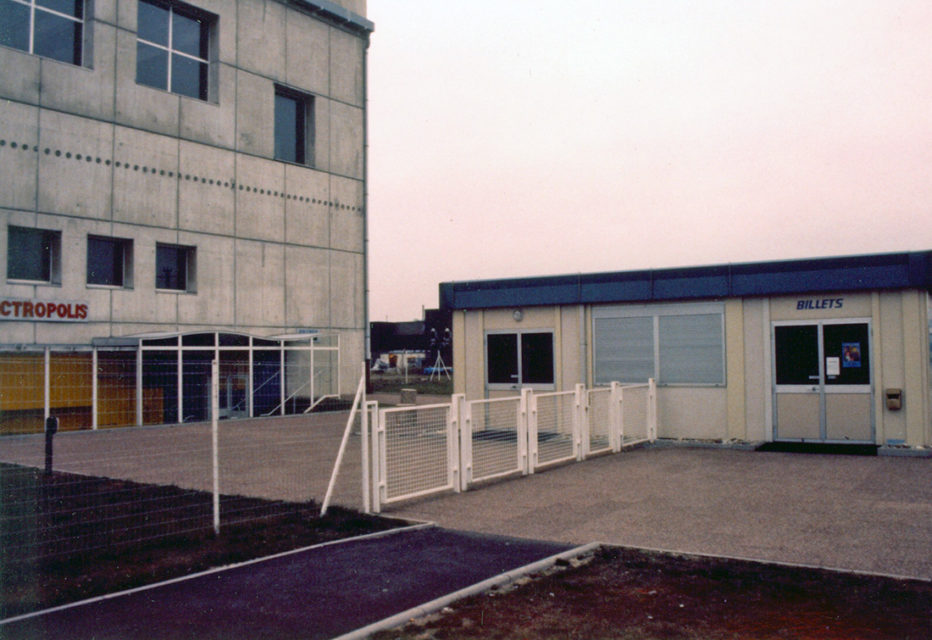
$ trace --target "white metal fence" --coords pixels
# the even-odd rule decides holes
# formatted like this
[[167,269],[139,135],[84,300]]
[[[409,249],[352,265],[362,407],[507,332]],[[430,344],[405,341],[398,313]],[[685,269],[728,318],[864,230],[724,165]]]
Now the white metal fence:
[[653,379],[646,384],[628,385],[613,383],[608,388],[586,389],[583,384],[568,392],[537,393],[525,388],[519,396],[496,399],[467,401],[463,395],[452,396],[451,403],[381,409],[371,437],[371,474],[364,468],[364,492],[372,498],[363,507],[379,513],[383,506],[444,491],[464,491],[478,483],[508,476],[530,474],[554,465],[581,460],[594,455],[620,451],[622,447],[656,439],[656,387]]

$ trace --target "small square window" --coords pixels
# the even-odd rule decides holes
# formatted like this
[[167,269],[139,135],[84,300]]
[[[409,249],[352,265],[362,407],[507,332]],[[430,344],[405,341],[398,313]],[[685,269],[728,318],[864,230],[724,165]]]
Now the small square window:
[[84,0],[0,0],[0,45],[10,46],[27,52],[76,65],[83,64],[84,34]]
[[196,264],[195,259],[196,251],[194,247],[164,244],[157,244],[156,251],[156,289],[196,292],[195,283]]
[[311,141],[313,137],[312,97],[278,87],[275,94],[274,133],[275,158],[279,160],[301,164],[310,164],[309,160],[313,157]]
[[21,280],[57,284],[61,283],[61,268],[60,264],[61,246],[61,232],[49,230],[9,226],[8,231],[7,262],[7,278],[11,280]]
[[140,0],[138,4],[137,26],[137,64],[136,79],[137,83],[169,91],[206,101],[209,93],[209,58],[211,27],[216,17],[193,8],[171,3],[165,3]]
[[87,284],[120,287],[132,287],[132,241],[127,239],[89,236],[87,243]]

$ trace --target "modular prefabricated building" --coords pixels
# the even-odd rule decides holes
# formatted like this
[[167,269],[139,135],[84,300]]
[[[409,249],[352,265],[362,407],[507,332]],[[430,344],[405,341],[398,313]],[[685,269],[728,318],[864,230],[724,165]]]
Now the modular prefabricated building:
[[930,387],[930,292],[932,288],[932,252],[899,253],[577,275],[444,283],[440,284],[440,306],[453,312],[454,388],[469,398],[496,397],[526,386],[544,390],[569,390],[577,383],[642,382],[652,377],[658,384],[658,434],[660,438],[761,442],[854,443],[876,445],[887,451],[932,448],[932,391]]

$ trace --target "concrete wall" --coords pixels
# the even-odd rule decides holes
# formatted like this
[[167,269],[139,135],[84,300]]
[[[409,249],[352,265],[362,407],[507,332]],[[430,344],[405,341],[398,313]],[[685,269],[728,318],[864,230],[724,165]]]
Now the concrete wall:
[[[93,14],[86,27],[93,43],[86,66],[77,67],[0,46],[0,264],[4,267],[0,296],[40,300],[81,300],[90,305],[87,323],[3,322],[3,343],[78,343],[93,337],[205,327],[268,334],[311,328],[343,334],[344,387],[351,390],[364,354],[365,307],[364,184],[365,62],[368,38],[278,0],[197,0],[191,4],[218,17],[212,33],[210,99],[203,101],[136,84],[136,0],[95,0]],[[54,229],[62,234],[62,281],[58,285],[6,282],[7,225]],[[306,166],[273,159],[274,95],[276,84],[299,91],[313,98],[313,153]],[[133,287],[97,287],[86,284],[86,241],[88,233],[133,240]],[[196,293],[156,291],[154,266],[156,242],[196,246]],[[365,0],[342,0],[334,4],[364,16]]]

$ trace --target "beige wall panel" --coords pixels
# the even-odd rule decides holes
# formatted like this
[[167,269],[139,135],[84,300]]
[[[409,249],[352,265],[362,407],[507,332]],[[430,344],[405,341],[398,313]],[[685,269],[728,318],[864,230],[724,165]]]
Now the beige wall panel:
[[[40,83],[39,78],[41,58],[7,47],[0,47],[0,98],[25,102],[31,104],[38,104]],[[4,136],[9,136],[12,132],[4,125]]]
[[178,141],[168,137],[117,126],[115,134],[113,193],[113,217],[115,221],[125,222],[169,228],[175,227],[177,223],[178,157]]
[[452,311],[451,320],[451,345],[453,362],[446,364],[453,367],[453,383],[454,393],[459,394],[466,393],[466,367],[468,362],[466,355],[466,333],[465,316],[462,311]]
[[864,442],[872,442],[871,417],[871,399],[870,394],[826,394],[826,437],[830,440],[848,440]]
[[274,0],[240,0],[238,4],[236,25],[237,25],[238,59],[240,68],[273,78],[281,78],[285,77],[286,31],[285,27],[287,10],[284,5]]
[[330,115],[330,171],[339,175],[355,178],[362,179],[363,175],[363,140],[364,110],[333,101],[329,101]]
[[[36,206],[36,171],[41,149],[38,154],[32,148],[40,143],[38,132],[39,109],[33,107],[0,100],[0,139],[6,141],[0,150],[0,207],[34,210]],[[28,145],[28,150],[24,150],[23,145]],[[0,65],[4,64],[0,57]]]
[[322,172],[289,164],[285,168],[285,190],[291,197],[285,200],[285,240],[291,243],[322,247],[330,246],[330,230],[329,207],[324,203],[329,201],[329,176]]
[[577,383],[586,383],[582,373],[581,350],[581,322],[584,322],[584,318],[581,314],[581,306],[563,306],[558,309],[561,324],[560,339],[561,344],[555,345],[555,349],[559,354],[559,359],[561,363],[561,369],[558,379],[558,390],[572,390]]
[[320,21],[299,11],[290,11],[287,18],[286,64],[285,81],[288,85],[321,95],[326,95],[330,92],[329,63],[330,56],[329,35],[330,28]]
[[[116,24],[118,19],[117,0],[95,0],[93,4],[93,16],[94,20],[110,24],[111,25]],[[124,0],[124,5],[129,3]]]
[[[792,320],[809,321],[842,318],[871,317],[871,294],[838,292],[831,292],[823,294],[800,294],[796,296],[778,297],[770,298],[771,320]],[[800,301],[804,301],[820,308],[798,308]],[[841,307],[837,305],[841,299]]]
[[284,246],[277,244],[249,241],[237,240],[235,245],[236,257],[236,281],[234,289],[236,300],[236,326],[265,327],[261,333],[266,333],[269,326],[284,326],[285,285]]
[[337,177],[333,177],[331,181],[331,195],[334,206],[330,207],[331,215],[331,246],[336,249],[358,252],[362,252],[364,243],[363,239],[365,222],[362,207],[362,182]]
[[206,101],[190,98],[183,98],[179,100],[180,112],[179,134],[184,138],[230,149],[234,148],[235,140],[236,108],[236,91],[235,86],[236,72],[233,67],[221,64],[216,67],[216,72],[219,76],[218,89],[210,88],[216,92]]
[[906,386],[903,364],[905,360],[905,345],[902,332],[903,322],[901,299],[900,292],[882,292],[878,294],[880,318],[874,327],[874,343],[879,342],[881,361],[874,360],[873,367],[881,369],[880,388],[875,389],[878,399],[880,421],[877,425],[878,439],[881,443],[892,441],[906,442],[907,437],[906,411],[887,411],[883,406],[883,388],[902,388]]
[[[144,236],[128,225],[114,225],[114,235],[134,238],[134,290],[114,290],[112,296],[113,322],[137,324],[166,323],[172,326],[159,329],[167,331],[174,330],[178,322],[177,307],[177,296],[189,294],[163,293],[155,290],[156,278],[155,267],[156,243],[178,244],[177,233],[169,229],[147,229]],[[122,329],[113,331],[117,335],[125,335]],[[124,233],[129,228],[130,233]]]
[[765,333],[763,315],[764,301],[760,299],[746,299],[744,303],[744,376],[745,411],[745,433],[743,437],[750,441],[763,441],[773,439],[768,431],[766,417],[768,411],[766,398],[771,392],[770,376],[765,355],[771,348],[769,334]]
[[285,272],[287,292],[286,302],[286,325],[293,328],[304,327],[329,327],[330,307],[329,259],[327,250],[288,246],[285,250]]
[[202,323],[206,325],[232,326],[234,319],[234,266],[235,256],[233,239],[217,236],[180,232],[178,236],[178,244],[196,247],[196,272],[197,294],[178,294],[179,322],[183,324]]
[[134,33],[134,36],[137,29],[138,9],[138,5],[136,0],[108,0],[117,2],[117,16],[118,26]]
[[727,422],[727,397],[726,390],[721,388],[673,387],[659,387],[658,392],[658,437],[665,438],[708,439],[724,439],[728,437],[726,426]]
[[238,151],[272,158],[274,151],[274,85],[272,81],[251,73],[241,71],[237,73],[236,96],[236,147]]
[[313,157],[310,165],[321,171],[331,171],[331,133],[334,129],[331,124],[331,104],[329,100],[317,97],[314,102],[314,111],[313,118],[314,122],[313,141]]
[[202,145],[181,141],[180,146],[179,171],[184,177],[178,181],[178,224],[181,229],[229,235],[234,234],[234,210],[235,194],[230,185],[235,174],[234,153]]
[[330,74],[331,79],[330,96],[337,100],[361,107],[364,103],[364,76],[365,40],[337,29],[331,29],[330,62]]
[[109,124],[57,112],[43,110],[40,121],[41,127],[38,158],[39,166],[39,209],[69,215],[108,219],[111,215],[110,189],[112,178],[112,166],[106,163],[112,156],[113,127]]
[[114,94],[116,31],[112,26],[99,22],[93,22],[93,61],[92,68],[80,67],[65,63],[51,60],[44,60],[41,69],[41,81],[42,91],[40,99],[42,106],[111,121],[115,113]]
[[927,316],[925,292],[911,291],[904,291],[901,297],[903,322],[902,333],[905,344],[905,359],[903,365],[911,375],[907,375],[903,393],[906,416],[907,443],[914,446],[929,444],[930,418],[928,407],[930,390],[929,381],[929,326]]
[[284,190],[284,171],[281,163],[239,154],[237,161],[236,220],[235,232],[238,237],[267,240],[282,242],[284,238],[284,218],[285,198],[280,197]]
[[358,330],[354,331],[340,331],[340,394],[351,395],[355,393],[362,371],[362,364],[366,357],[364,348],[365,340],[363,331]]
[[106,325],[95,323],[36,323],[36,344],[89,344],[92,338],[101,336],[101,331],[106,331]]
[[[13,322],[2,322],[0,325],[0,330],[3,334],[3,343],[8,344],[36,344],[35,333],[35,326],[39,323]],[[19,294],[11,293],[9,295],[14,296]]]
[[[177,136],[179,131],[179,103],[180,97],[167,91],[137,84],[133,82],[118,82],[116,88],[116,121],[121,124],[171,136]],[[135,78],[136,68],[136,34],[131,32],[118,31],[116,44],[117,48],[116,66],[118,78]]]
[[745,380],[744,309],[740,299],[727,299],[725,303],[724,317],[725,329],[726,382],[727,406],[727,438],[732,439],[745,439],[747,430],[745,421],[746,403],[744,384]]
[[[505,330],[521,331],[531,329],[541,329],[556,330],[553,307],[529,307],[521,308],[522,316],[521,321],[516,321],[513,314],[518,307],[512,308],[485,310],[482,314],[484,321],[484,331]],[[484,334],[479,336],[481,342],[484,338]],[[469,312],[472,314],[477,312]]]
[[360,328],[364,326],[364,307],[363,260],[361,254],[331,251],[330,288],[333,293],[331,304],[331,326],[339,328]]
[[[485,333],[484,319],[485,313],[481,311],[476,312],[467,312],[465,319],[465,334],[467,338],[465,349],[465,358],[466,362],[464,368],[468,385],[465,391],[468,400],[485,398],[484,331]],[[454,371],[460,365],[454,364]]]

